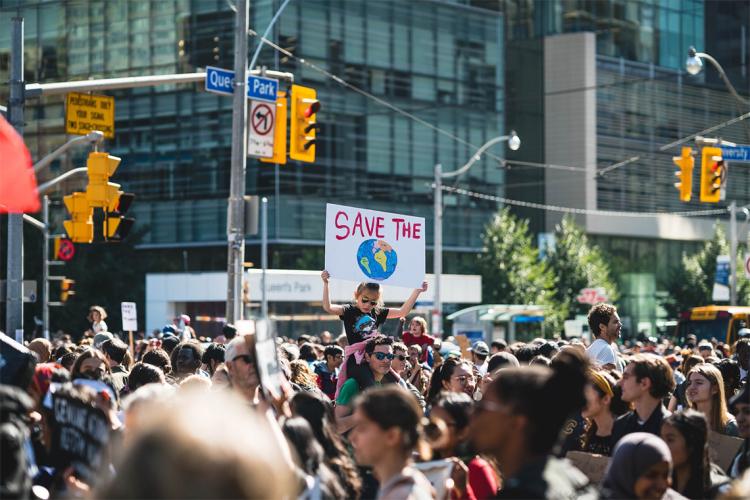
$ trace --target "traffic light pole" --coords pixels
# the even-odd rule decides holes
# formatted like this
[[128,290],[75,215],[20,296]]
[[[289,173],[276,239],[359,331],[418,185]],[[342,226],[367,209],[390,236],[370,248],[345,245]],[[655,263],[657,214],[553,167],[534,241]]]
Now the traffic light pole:
[[43,335],[45,339],[49,339],[49,273],[49,242],[50,238],[49,223],[49,196],[42,196],[42,221],[45,227],[42,229],[43,241],[42,264],[42,325]]
[[[7,258],[6,322],[5,329],[8,335],[18,340],[19,330],[22,339],[23,331],[23,214],[8,214],[7,249],[8,253]],[[13,17],[12,22],[10,84],[8,112],[9,121],[22,138],[24,130],[24,109],[25,87],[23,70],[24,66],[24,21],[22,17]]]
[[244,199],[247,153],[247,89],[247,62],[248,50],[247,31],[249,27],[249,0],[237,0],[236,5],[234,78],[231,161],[230,190],[228,202],[227,227],[227,287],[226,320],[228,324],[242,319],[242,283],[244,264],[244,245],[245,239],[244,216]]

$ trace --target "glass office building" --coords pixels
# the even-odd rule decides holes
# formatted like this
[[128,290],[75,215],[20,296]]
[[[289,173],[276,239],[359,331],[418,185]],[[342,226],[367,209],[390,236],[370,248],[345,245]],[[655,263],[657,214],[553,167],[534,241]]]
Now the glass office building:
[[[471,6],[468,1],[366,2],[339,0],[310,0],[290,3],[270,38],[316,68],[265,46],[257,64],[295,74],[296,83],[316,88],[322,107],[317,117],[321,124],[315,164],[289,163],[280,167],[248,159],[247,193],[269,196],[269,228],[272,250],[290,257],[270,261],[280,265],[297,265],[301,249],[323,245],[325,202],[332,202],[432,217],[432,180],[434,163],[441,162],[446,172],[464,164],[479,145],[504,132],[503,21],[500,13]],[[131,210],[136,218],[135,231],[145,231],[139,244],[143,248],[224,247],[231,143],[231,98],[204,92],[202,83],[107,91],[116,98],[116,137],[105,149],[123,159],[114,180],[138,196]],[[227,0],[166,0],[152,1],[100,0],[36,1],[21,1],[26,27],[26,80],[34,82],[193,72],[208,65],[233,69],[233,12]],[[483,227],[497,206],[446,195],[445,244],[447,250],[478,250]],[[37,158],[64,141],[64,106],[62,97],[47,97],[40,102],[28,102],[26,140]],[[504,174],[496,161],[482,160],[461,183],[502,194]],[[0,0],[0,80],[7,81],[10,22],[17,0]],[[277,0],[251,1],[251,28],[262,33],[281,2]],[[79,154],[54,167],[53,174],[83,159]],[[372,95],[367,96],[338,84],[331,74]],[[408,117],[377,102],[382,99],[406,112]],[[259,38],[250,36],[250,49],[254,50]],[[219,270],[225,265],[220,258],[214,260]]]

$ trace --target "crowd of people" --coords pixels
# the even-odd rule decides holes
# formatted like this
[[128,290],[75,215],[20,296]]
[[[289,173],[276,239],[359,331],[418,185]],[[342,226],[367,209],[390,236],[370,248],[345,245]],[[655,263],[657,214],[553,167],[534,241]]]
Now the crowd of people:
[[[323,308],[341,317],[343,333],[278,338],[274,360],[284,377],[280,393],[266,387],[264,363],[253,335],[226,324],[220,337],[203,342],[182,326],[130,345],[107,330],[104,309],[92,307],[92,329],[75,343],[68,337],[34,339],[23,346],[2,334],[2,399],[2,498],[377,498],[381,499],[592,498],[621,499],[750,498],[750,391],[747,380],[750,357],[750,329],[733,346],[695,338],[633,342],[620,339],[622,325],[615,306],[597,303],[588,314],[592,343],[578,339],[535,339],[529,342],[477,341],[430,335],[425,318],[409,315],[423,285],[400,308],[385,308],[377,284],[361,283],[350,304],[330,304],[325,271]],[[600,479],[574,461],[572,451],[608,462]],[[384,335],[382,326],[389,320],[400,322],[400,336]],[[731,459],[719,465],[719,446],[732,451]]]

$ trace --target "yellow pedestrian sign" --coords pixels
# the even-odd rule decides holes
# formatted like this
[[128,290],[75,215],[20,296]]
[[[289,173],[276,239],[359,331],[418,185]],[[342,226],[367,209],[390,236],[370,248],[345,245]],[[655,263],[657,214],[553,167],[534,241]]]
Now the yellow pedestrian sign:
[[114,97],[71,92],[66,95],[66,134],[85,135],[92,131],[97,130],[102,132],[106,138],[113,139],[115,134],[114,122],[115,102]]

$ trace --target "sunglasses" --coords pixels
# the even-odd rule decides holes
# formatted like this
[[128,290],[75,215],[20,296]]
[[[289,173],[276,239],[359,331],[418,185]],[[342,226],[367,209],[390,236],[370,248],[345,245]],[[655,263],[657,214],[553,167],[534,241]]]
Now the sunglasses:
[[377,353],[373,353],[373,354],[377,360],[382,361],[386,359],[391,360],[393,360],[395,356],[391,353],[375,352]]
[[400,361],[404,361],[408,359],[407,355],[399,354],[394,356],[396,357],[395,358],[399,359]]
[[377,305],[378,301],[376,300],[370,300],[365,298],[361,298],[360,300],[363,305],[365,305],[370,304],[374,306]]
[[248,364],[252,364],[255,362],[254,357],[249,354],[244,354],[234,357],[232,361],[242,360],[244,363]]

